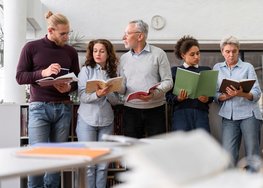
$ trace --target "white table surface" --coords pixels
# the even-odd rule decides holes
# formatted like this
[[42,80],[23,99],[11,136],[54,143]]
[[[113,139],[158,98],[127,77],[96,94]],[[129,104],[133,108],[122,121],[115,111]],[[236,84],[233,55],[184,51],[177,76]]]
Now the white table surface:
[[84,159],[76,157],[72,158],[45,158],[23,157],[17,157],[15,154],[16,151],[23,149],[24,148],[4,148],[0,149],[0,179],[8,178],[13,177],[24,177],[30,175],[41,174],[45,172],[65,170],[71,168],[85,168],[87,165],[94,164],[101,162],[107,162],[116,160],[121,158],[123,154],[123,150],[120,146],[122,145],[118,143],[100,142],[84,142],[87,147],[98,148],[111,148],[111,153],[95,160],[91,161]]
[[7,148],[3,149],[0,149],[0,179],[19,176],[21,177],[29,175],[38,174],[42,173],[46,171],[53,171],[62,170],[68,168],[85,166],[88,162],[83,159],[79,158],[73,159],[67,159],[43,158],[23,157],[19,157],[15,156],[15,152],[21,148]]

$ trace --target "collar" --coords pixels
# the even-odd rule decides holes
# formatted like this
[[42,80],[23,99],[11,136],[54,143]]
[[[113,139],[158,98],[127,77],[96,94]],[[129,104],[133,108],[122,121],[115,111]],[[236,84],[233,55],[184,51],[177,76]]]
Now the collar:
[[191,66],[184,62],[183,65],[185,68],[193,67],[198,68],[200,66],[198,64]]
[[[237,63],[233,66],[233,68],[236,67],[242,67],[243,64],[241,59],[239,58]],[[219,66],[222,67],[228,67],[226,61],[222,62],[223,63]]]
[[44,38],[45,42],[54,47],[57,47],[62,48],[62,47],[57,45],[55,42],[48,39],[47,34],[46,34]]
[[146,44],[142,51],[138,54],[135,53],[133,49],[130,49],[131,54],[133,55],[137,55],[138,56],[143,53],[148,52],[150,52],[150,46],[147,42]]
[[102,68],[97,62],[95,68],[97,70],[102,70]]

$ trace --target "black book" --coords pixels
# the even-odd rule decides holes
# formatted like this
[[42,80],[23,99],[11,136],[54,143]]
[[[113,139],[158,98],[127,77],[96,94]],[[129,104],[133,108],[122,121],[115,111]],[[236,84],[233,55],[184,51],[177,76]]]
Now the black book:
[[223,93],[226,93],[226,88],[231,86],[229,85],[231,85],[237,89],[241,88],[240,87],[240,85],[243,89],[243,91],[247,93],[250,92],[250,91],[254,84],[256,80],[254,79],[244,79],[239,81],[231,79],[223,79],[223,80],[220,87],[219,91]]

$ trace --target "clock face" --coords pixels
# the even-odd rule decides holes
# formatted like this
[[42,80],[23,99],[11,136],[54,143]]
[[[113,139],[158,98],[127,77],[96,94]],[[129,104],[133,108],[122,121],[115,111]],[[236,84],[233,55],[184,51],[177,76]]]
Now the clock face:
[[151,25],[154,29],[158,30],[162,30],[160,29],[164,28],[165,24],[165,20],[162,16],[158,15],[154,16],[153,16],[151,20]]

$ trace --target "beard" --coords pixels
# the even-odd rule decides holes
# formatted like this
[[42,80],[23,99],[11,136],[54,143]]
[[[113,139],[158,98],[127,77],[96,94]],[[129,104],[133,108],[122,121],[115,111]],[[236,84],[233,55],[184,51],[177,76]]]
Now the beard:
[[60,40],[58,39],[54,39],[54,41],[56,44],[57,45],[62,47],[66,45],[67,41]]
[[126,49],[131,49],[131,45],[128,43],[124,41],[124,45]]
[[59,41],[55,43],[57,44],[57,45],[62,47],[65,46],[66,42],[60,41]]

